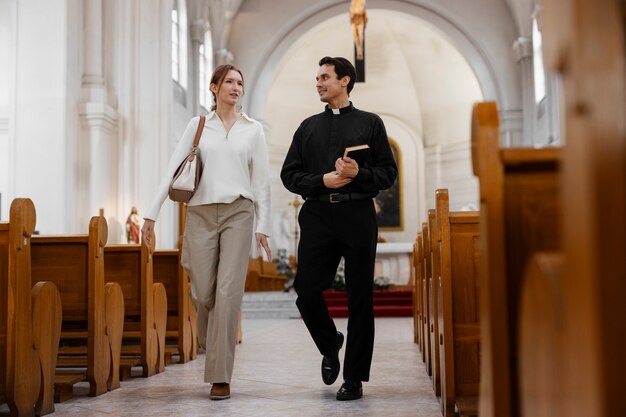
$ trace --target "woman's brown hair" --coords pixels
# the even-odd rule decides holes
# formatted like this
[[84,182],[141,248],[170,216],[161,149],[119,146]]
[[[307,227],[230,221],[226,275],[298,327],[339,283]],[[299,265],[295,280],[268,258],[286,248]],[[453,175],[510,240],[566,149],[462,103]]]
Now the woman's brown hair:
[[[217,92],[220,88],[229,71],[233,70],[238,72],[241,76],[243,84],[243,75],[240,69],[230,64],[222,64],[217,67],[212,75],[210,83],[217,85]],[[215,104],[210,108],[214,112],[217,108],[217,101],[216,94],[212,92],[213,98]]]

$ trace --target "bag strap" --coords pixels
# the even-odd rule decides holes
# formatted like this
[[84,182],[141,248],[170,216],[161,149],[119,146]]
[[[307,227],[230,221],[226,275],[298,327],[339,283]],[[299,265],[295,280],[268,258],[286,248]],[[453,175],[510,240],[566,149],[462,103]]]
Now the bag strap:
[[194,159],[197,149],[202,133],[205,123],[205,119],[206,119],[204,115],[201,115],[200,118],[198,126],[194,140],[192,150],[188,159],[190,162]]

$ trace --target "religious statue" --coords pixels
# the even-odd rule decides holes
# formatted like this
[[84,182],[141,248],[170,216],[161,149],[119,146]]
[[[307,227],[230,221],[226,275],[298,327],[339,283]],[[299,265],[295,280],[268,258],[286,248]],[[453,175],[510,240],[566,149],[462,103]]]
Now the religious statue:
[[294,237],[294,233],[289,223],[288,214],[285,209],[280,209],[274,219],[273,226],[273,230],[272,239],[276,249],[278,250],[285,249],[287,252],[291,245],[291,241]]
[[140,240],[140,222],[137,210],[137,208],[133,206],[131,212],[126,221],[126,229],[127,243],[139,244]]
[[352,0],[349,11],[351,23],[352,32],[357,54],[356,59],[362,61],[364,58],[364,29],[367,22],[365,7],[366,0]]

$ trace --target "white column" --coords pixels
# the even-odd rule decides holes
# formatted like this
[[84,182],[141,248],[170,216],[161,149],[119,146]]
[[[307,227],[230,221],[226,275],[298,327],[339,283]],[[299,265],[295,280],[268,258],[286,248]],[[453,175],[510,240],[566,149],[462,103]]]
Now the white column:
[[504,147],[520,146],[524,141],[523,137],[524,131],[524,116],[522,110],[504,110],[500,112],[500,122],[501,142],[501,146]]
[[520,37],[514,42],[513,49],[516,55],[517,63],[521,66],[522,82],[523,118],[523,143],[512,143],[513,146],[533,146],[533,139],[535,115],[534,82],[533,55],[532,40],[528,37]]
[[105,38],[104,25],[105,15],[102,0],[83,0],[83,69],[81,91],[81,102],[78,109],[82,134],[79,139],[78,152],[78,169],[80,174],[77,186],[82,197],[78,202],[79,207],[78,218],[81,224],[88,224],[90,218],[99,213],[99,209],[103,209],[109,225],[109,243],[118,243],[123,221],[117,217],[118,205],[118,193],[117,180],[118,176],[117,139],[118,111],[108,104],[104,73],[104,44]]
[[204,44],[204,38],[205,34],[208,29],[208,21],[199,18],[192,20],[190,26],[191,50],[190,62],[191,64],[191,76],[188,89],[191,100],[191,106],[192,114],[196,115],[199,114],[200,109],[199,98],[199,86],[200,88],[199,76],[200,56],[199,52],[200,46]]
[[98,90],[104,86],[104,73],[103,48],[104,42],[103,23],[104,17],[102,0],[84,0],[84,16],[83,20],[84,24],[84,59],[83,61],[84,69],[82,77],[82,83],[83,89],[88,91],[92,88]]
[[211,32],[214,50],[214,61],[216,66],[222,64],[228,64],[234,62],[234,55],[227,49],[227,45],[233,18],[234,18],[243,0],[212,0],[209,7],[210,13],[209,15],[211,27]]

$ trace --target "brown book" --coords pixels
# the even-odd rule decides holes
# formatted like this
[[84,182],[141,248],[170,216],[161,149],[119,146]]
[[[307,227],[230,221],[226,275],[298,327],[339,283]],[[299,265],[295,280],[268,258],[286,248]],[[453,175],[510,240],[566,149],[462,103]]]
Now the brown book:
[[361,145],[354,146],[346,147],[344,153],[343,157],[349,157],[355,160],[359,166],[364,165],[369,158],[370,152],[370,148],[368,144]]

